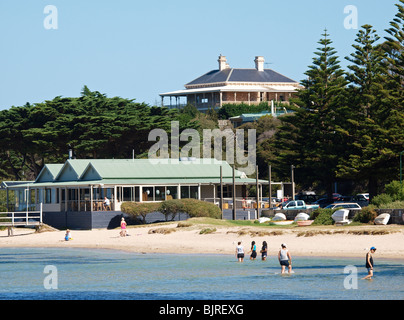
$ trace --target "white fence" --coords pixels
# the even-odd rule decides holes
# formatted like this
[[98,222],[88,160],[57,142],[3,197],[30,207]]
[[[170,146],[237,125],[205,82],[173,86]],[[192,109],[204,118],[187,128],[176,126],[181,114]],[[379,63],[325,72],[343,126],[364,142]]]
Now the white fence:
[[18,226],[33,226],[42,224],[42,203],[39,211],[28,211],[4,212],[0,212],[0,226],[5,226],[9,227]]

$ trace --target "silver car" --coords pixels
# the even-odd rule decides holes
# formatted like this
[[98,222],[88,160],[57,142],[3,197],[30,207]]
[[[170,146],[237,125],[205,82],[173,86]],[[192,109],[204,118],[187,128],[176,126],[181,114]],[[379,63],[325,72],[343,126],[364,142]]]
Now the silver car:
[[338,203],[334,203],[327,206],[324,208],[331,209],[340,208],[352,210],[361,210],[362,208],[359,204],[355,203],[348,203],[340,202],[342,203],[336,202]]

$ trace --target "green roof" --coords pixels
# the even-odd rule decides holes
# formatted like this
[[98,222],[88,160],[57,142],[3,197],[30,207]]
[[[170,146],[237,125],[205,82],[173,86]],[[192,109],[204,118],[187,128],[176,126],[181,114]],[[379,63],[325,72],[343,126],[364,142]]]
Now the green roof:
[[[86,181],[86,175],[92,176],[88,170],[92,168],[97,173],[99,178],[103,179],[122,178],[149,179],[170,179],[193,178],[209,178],[220,177],[220,166],[222,166],[222,173],[223,177],[232,177],[232,167],[226,162],[213,159],[200,159],[189,161],[184,161],[168,159],[138,159],[134,160],[121,161],[117,160],[91,161],[86,169],[80,178]],[[238,178],[245,176],[243,172],[236,170],[235,174]]]
[[[47,164],[41,173],[47,178],[42,181],[38,179],[34,182],[27,182],[19,185],[19,187],[27,186],[34,187],[41,187],[52,186],[56,187],[71,186],[85,186],[101,184],[108,185],[140,185],[199,184],[220,184],[220,167],[222,167],[222,174],[223,182],[227,184],[232,183],[233,169],[226,161],[221,161],[214,159],[190,159],[186,160],[172,159],[69,159],[63,164]],[[255,179],[250,179],[241,171],[235,169],[235,174],[236,184],[252,184],[256,182]],[[49,173],[56,178],[50,179]],[[268,183],[261,180],[260,183]]]

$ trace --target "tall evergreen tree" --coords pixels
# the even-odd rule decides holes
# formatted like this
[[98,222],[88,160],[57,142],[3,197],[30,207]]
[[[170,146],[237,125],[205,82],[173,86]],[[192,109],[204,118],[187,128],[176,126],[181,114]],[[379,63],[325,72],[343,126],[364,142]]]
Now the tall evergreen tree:
[[282,118],[284,124],[278,134],[275,144],[278,154],[278,164],[284,166],[285,176],[289,170],[291,164],[296,166],[296,180],[302,183],[318,181],[330,196],[332,192],[332,185],[336,178],[336,167],[340,158],[344,156],[345,138],[341,133],[343,118],[341,114],[341,109],[345,104],[344,90],[346,83],[344,72],[340,66],[339,61],[326,29],[319,42],[320,46],[313,59],[313,63],[305,73],[308,78],[300,82],[304,88],[298,91],[298,98],[292,100],[297,106],[295,115]]
[[377,182],[380,177],[385,175],[386,168],[380,167],[380,162],[383,161],[383,153],[380,152],[384,135],[383,120],[382,120],[386,107],[383,101],[383,96],[384,70],[382,63],[384,56],[383,52],[377,42],[380,39],[371,25],[364,25],[357,35],[356,44],[352,45],[355,50],[351,55],[345,58],[352,64],[347,67],[350,71],[346,77],[350,84],[347,91],[349,98],[346,123],[345,127],[346,136],[349,141],[347,147],[349,154],[347,158],[343,158],[338,166],[338,176],[353,179],[357,181],[365,180],[369,181],[368,186],[371,198],[377,191]]
[[389,151],[387,155],[390,160],[388,164],[389,166],[397,169],[393,171],[395,175],[393,179],[398,177],[399,152],[404,151],[404,63],[404,0],[400,0],[397,5],[398,11],[394,18],[390,23],[390,28],[385,31],[389,34],[385,37],[386,41],[384,47],[386,51],[387,55],[386,63],[387,71],[386,91],[387,95],[386,102],[389,108],[386,113],[386,117],[385,121],[386,127],[386,135]]

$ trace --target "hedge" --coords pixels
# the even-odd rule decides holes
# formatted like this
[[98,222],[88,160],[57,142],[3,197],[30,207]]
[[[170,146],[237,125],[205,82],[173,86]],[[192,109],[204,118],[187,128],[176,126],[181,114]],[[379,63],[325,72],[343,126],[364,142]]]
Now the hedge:
[[134,217],[139,218],[141,217],[144,224],[146,223],[146,215],[153,212],[161,212],[166,216],[166,220],[171,219],[173,221],[177,213],[185,213],[189,215],[189,217],[207,217],[219,219],[221,218],[221,212],[219,208],[212,203],[207,202],[195,199],[173,199],[171,200],[167,200],[159,203],[155,202],[142,202],[144,203],[126,202],[122,203],[121,207],[121,211]]

